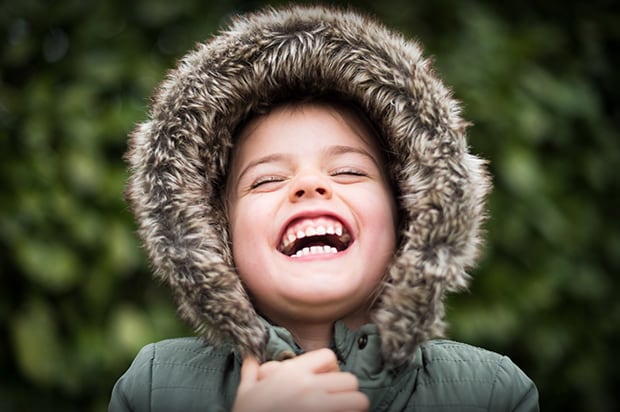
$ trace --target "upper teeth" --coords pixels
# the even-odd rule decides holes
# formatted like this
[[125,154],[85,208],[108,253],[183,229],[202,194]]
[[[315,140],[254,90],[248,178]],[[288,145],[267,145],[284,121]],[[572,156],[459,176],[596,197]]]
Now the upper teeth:
[[296,228],[290,228],[283,237],[281,242],[280,249],[285,249],[297,240],[306,237],[329,234],[340,236],[343,234],[343,228],[341,224],[337,222],[334,222],[327,225],[309,226]]

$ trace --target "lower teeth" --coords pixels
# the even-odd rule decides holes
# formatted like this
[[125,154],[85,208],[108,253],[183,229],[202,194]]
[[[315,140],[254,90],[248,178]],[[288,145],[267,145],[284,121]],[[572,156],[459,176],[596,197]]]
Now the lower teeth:
[[311,246],[309,247],[305,247],[295,253],[292,257],[298,257],[316,254],[334,254],[339,252],[335,247],[327,246]]

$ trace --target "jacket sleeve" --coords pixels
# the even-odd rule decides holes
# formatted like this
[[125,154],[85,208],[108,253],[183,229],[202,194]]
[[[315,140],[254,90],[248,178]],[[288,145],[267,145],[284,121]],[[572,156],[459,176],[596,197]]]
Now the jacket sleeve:
[[141,349],[129,368],[118,380],[114,386],[108,408],[108,412],[147,412],[151,410],[150,404],[152,381],[152,368],[155,350],[154,344],[150,344]]
[[488,410],[493,411],[532,412],[539,412],[538,395],[538,391],[532,380],[507,357],[503,357],[497,369]]

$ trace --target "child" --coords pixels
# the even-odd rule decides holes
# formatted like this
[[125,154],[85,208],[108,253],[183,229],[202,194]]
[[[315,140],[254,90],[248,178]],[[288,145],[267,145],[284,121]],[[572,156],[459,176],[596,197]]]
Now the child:
[[468,278],[464,270],[475,263],[489,182],[482,160],[468,153],[465,137],[466,122],[460,118],[458,105],[434,73],[418,47],[365,16],[337,9],[296,7],[271,9],[237,18],[229,28],[188,54],[162,84],[154,97],[149,120],[137,127],[131,138],[127,157],[132,169],[127,195],[156,274],[172,286],[181,315],[202,337],[167,340],[146,346],[114,387],[109,411],[358,411],[447,410],[538,411],[537,391],[532,381],[506,357],[463,344],[433,338],[443,334],[444,293],[465,288]]

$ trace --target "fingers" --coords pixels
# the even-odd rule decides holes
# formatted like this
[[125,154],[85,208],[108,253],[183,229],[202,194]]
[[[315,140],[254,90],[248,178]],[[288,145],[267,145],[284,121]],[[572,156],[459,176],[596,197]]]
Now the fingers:
[[262,364],[259,369],[257,378],[259,381],[270,376],[282,367],[290,368],[294,368],[300,372],[308,372],[314,374],[319,374],[333,372],[338,372],[339,368],[336,356],[333,351],[326,349],[318,349],[284,361],[269,361]]
[[260,366],[257,360],[253,356],[244,358],[240,372],[240,381],[238,389],[239,392],[245,392],[251,388],[259,379],[259,368]]
[[281,365],[282,362],[276,361],[269,361],[260,365],[260,367],[258,371],[258,380],[261,380],[270,376],[275,372],[276,372]]
[[369,410],[370,404],[369,400],[366,395],[360,392],[352,392],[350,393],[339,393],[330,395],[329,404],[318,405],[319,410],[348,411],[365,412]]
[[317,373],[338,372],[339,370],[338,362],[335,354],[332,350],[325,348],[308,352],[302,355],[283,362],[294,362],[298,368],[309,371],[313,373]]
[[319,377],[321,385],[327,393],[349,392],[358,391],[359,385],[357,378],[352,374],[348,372],[333,372],[320,375]]
[[331,350],[324,349],[306,353],[295,358],[279,362],[267,362],[262,365],[253,357],[244,358],[240,374],[240,381],[233,408],[234,412],[261,411],[269,412],[294,410],[298,412],[313,411],[354,411],[363,412],[368,410],[369,402],[367,397],[359,391],[357,378],[349,372],[340,372],[336,356]]
[[[317,380],[321,385],[322,388],[328,393],[355,391],[359,390],[359,384],[357,378],[352,374],[348,372],[324,372],[326,373],[317,374]],[[261,365],[259,369],[257,379],[260,381],[268,378],[277,372],[282,366],[282,362],[271,361]]]
[[306,398],[305,401],[295,410],[322,411],[353,412],[366,412],[369,410],[370,402],[366,395],[360,392],[341,392],[343,393],[324,394],[316,394],[310,398]]

